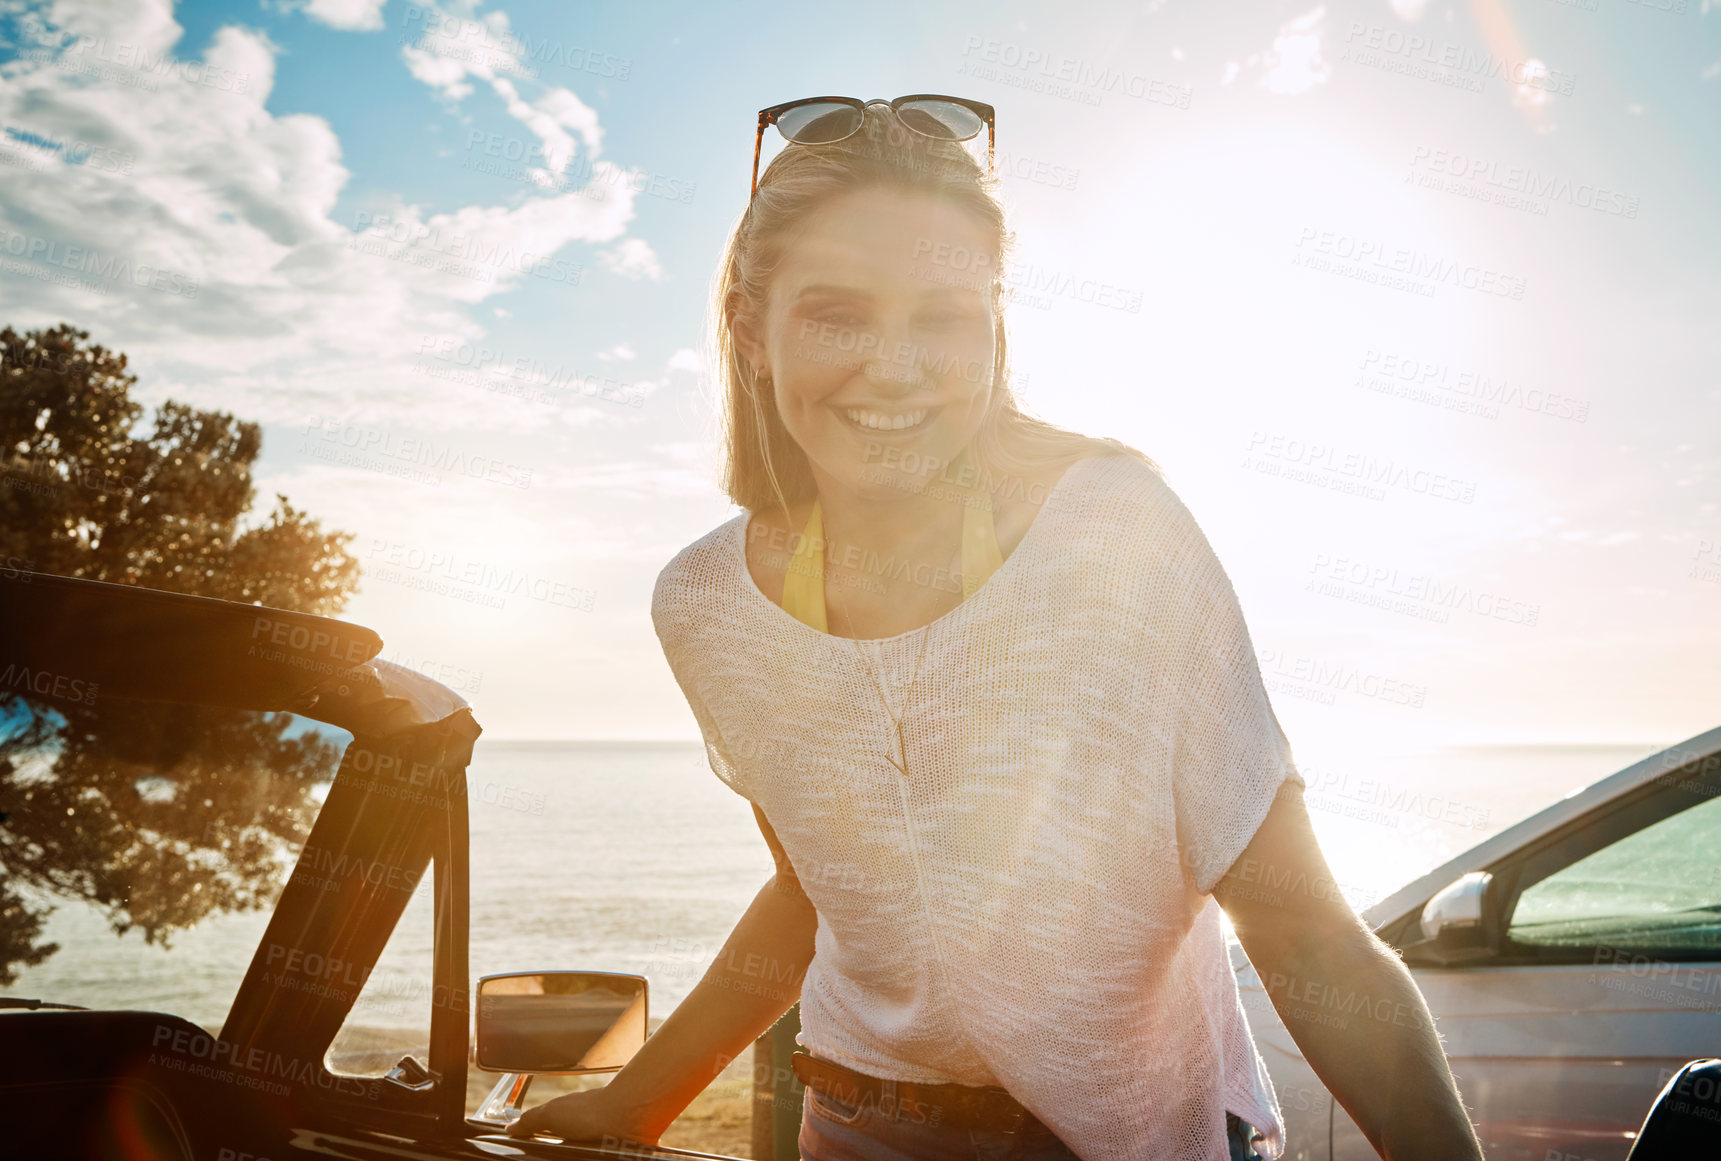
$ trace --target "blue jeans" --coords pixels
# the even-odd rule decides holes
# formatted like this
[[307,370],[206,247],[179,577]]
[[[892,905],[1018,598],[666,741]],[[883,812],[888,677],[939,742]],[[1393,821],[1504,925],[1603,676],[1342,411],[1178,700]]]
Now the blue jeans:
[[[913,1119],[910,1108],[895,1114],[870,1100],[857,1105],[809,1088],[804,1093],[803,1118],[797,1144],[803,1161],[1080,1161],[1079,1157],[1046,1125],[1032,1117],[1019,1132],[955,1128]],[[1231,1161],[1256,1161],[1260,1156],[1251,1145],[1257,1130],[1227,1112],[1227,1127]]]

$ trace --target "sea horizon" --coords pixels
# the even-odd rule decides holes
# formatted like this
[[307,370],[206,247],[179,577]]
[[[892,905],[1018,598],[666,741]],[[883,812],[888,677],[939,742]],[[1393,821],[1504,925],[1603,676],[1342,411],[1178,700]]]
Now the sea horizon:
[[[479,737],[468,773],[470,809],[471,977],[510,971],[562,969],[637,972],[650,980],[652,1013],[665,1015],[691,990],[774,868],[747,801],[723,785],[707,766],[702,742],[670,739],[498,739]],[[1388,755],[1313,755],[1297,764],[1309,787],[1304,799],[1339,889],[1359,910],[1527,816],[1666,747],[1659,743],[1567,743],[1469,743]],[[177,1013],[213,1029],[220,1025],[268,922],[264,912],[217,915],[174,937],[170,948],[146,945],[136,931],[115,937],[92,907],[62,902],[43,933],[63,948],[44,964],[24,970],[8,994],[93,1006],[142,1007]],[[414,1027],[428,1017],[432,909],[426,877],[361,993],[348,1027],[369,1029]]]

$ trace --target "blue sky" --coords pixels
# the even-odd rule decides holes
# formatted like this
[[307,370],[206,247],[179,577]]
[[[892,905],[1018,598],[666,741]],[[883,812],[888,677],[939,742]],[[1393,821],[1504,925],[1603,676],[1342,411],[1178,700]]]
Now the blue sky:
[[[674,551],[735,513],[716,489],[716,410],[704,350],[709,281],[727,233],[744,206],[755,110],[800,95],[953,92],[996,104],[1005,194],[1018,240],[1011,342],[1024,401],[1054,422],[1127,441],[1155,456],[1207,532],[1240,593],[1279,717],[1304,762],[1402,744],[1501,740],[1674,741],[1714,725],[1721,677],[1721,223],[1721,5],[1714,0],[1199,5],[1192,2],[813,6],[763,17],[750,6],[320,1],[296,4],[6,3],[0,23],[0,317],[20,328],[70,321],[132,356],[143,396],[223,408],[265,424],[258,483],[354,533],[367,581],[344,615],[381,632],[393,655],[467,691],[492,737],[696,737],[648,621],[652,580]],[[66,246],[156,272],[143,283],[66,266]],[[1083,299],[1081,287],[1107,286],[1122,309]],[[527,578],[524,592],[496,593],[495,577]]]

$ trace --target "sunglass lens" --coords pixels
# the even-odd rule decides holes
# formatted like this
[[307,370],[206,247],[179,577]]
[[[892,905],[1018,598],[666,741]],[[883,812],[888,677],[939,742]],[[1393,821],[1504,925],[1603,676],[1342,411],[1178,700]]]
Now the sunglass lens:
[[828,102],[800,105],[779,115],[777,124],[784,137],[793,142],[805,144],[817,144],[833,142],[849,137],[860,129],[863,115],[861,111],[847,104]]
[[955,140],[967,140],[979,134],[986,124],[977,113],[963,105],[948,101],[933,99],[923,99],[903,103],[896,112],[904,125],[927,136]]

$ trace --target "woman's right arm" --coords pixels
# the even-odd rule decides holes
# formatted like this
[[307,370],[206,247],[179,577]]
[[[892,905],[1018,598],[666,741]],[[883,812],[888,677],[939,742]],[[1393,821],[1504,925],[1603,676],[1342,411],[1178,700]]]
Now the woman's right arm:
[[765,815],[755,805],[754,814],[776,864],[776,873],[757,895],[703,978],[607,1086],[557,1098],[528,1111],[507,1130],[514,1136],[529,1136],[540,1131],[570,1140],[592,1141],[608,1137],[654,1145],[668,1125],[737,1057],[747,1050],[799,997],[800,984],[813,955],[817,916]]

